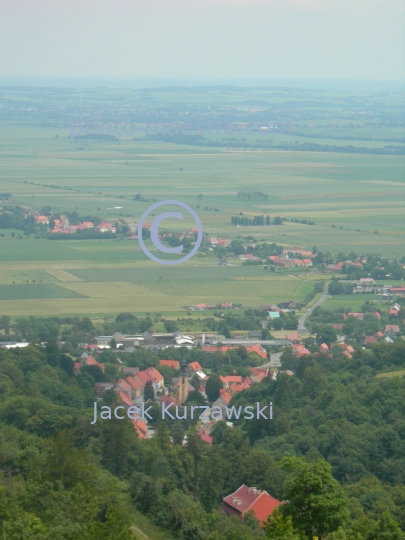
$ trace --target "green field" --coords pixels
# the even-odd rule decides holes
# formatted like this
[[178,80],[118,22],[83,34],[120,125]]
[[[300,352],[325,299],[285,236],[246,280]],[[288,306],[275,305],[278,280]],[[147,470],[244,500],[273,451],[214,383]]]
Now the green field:
[[75,291],[71,290],[52,284],[34,284],[30,284],[0,285],[0,303],[4,301],[15,300],[51,299],[52,298],[86,298],[86,296]]
[[[200,216],[205,234],[245,240],[247,236],[286,247],[299,246],[310,250],[315,244],[320,251],[374,253],[397,258],[404,256],[405,159],[403,155],[384,155],[340,152],[294,151],[260,148],[260,139],[227,138],[223,133],[208,138],[205,146],[153,140],[140,136],[112,141],[70,140],[69,122],[61,111],[61,121],[28,117],[22,111],[17,120],[10,111],[8,119],[0,121],[0,193],[11,193],[10,205],[25,204],[37,210],[48,204],[56,211],[77,210],[81,216],[96,215],[104,219],[137,222],[142,214],[155,200],[176,199],[191,205]],[[150,261],[140,249],[137,240],[76,240],[54,241],[33,238],[18,238],[21,231],[4,229],[0,242],[0,286],[10,288],[0,289],[0,311],[11,315],[61,313],[107,314],[121,311],[148,312],[180,312],[192,304],[228,301],[249,306],[286,300],[303,300],[317,277],[301,271],[277,271],[271,275],[260,267],[242,266],[239,260],[229,259],[230,266],[218,267],[218,260],[208,253],[199,253],[183,266],[167,268]],[[297,100],[299,116],[292,135],[277,135],[276,143],[293,145],[309,142],[316,144],[385,149],[387,137],[393,139],[398,149],[404,136],[402,128],[365,124],[354,105],[353,114],[357,123],[344,119],[350,96],[337,93],[311,93],[314,106],[308,107],[307,96],[294,91],[265,89],[202,91],[139,91],[98,89],[90,92],[71,90],[68,103],[96,103],[106,111],[138,97],[138,107],[146,112],[151,104],[169,108],[209,106],[241,107],[242,113],[251,99],[290,110],[290,99]],[[313,221],[314,226],[286,221],[282,226],[238,227],[231,224],[231,217],[241,213],[248,218],[258,214]],[[0,98],[38,106],[43,102],[26,90],[0,88]],[[345,305],[357,310],[366,298],[362,296],[327,300],[325,307]],[[238,200],[237,191],[264,192],[269,200]],[[164,222],[168,228],[179,230],[195,225],[189,215],[181,222],[175,220]],[[388,97],[390,110],[403,111],[403,98],[396,93]],[[45,96],[60,111],[61,97],[51,92]],[[373,104],[374,96],[361,95],[362,103]],[[147,200],[142,202],[133,199],[138,192]],[[300,110],[300,100],[306,103]]]
[[383,303],[382,296],[377,294],[358,294],[354,295],[338,295],[326,300],[321,306],[325,309],[332,310],[343,307],[348,308],[347,311],[357,312],[361,311],[361,306],[367,301],[374,306],[376,310],[380,308],[385,310],[387,309],[387,305]]

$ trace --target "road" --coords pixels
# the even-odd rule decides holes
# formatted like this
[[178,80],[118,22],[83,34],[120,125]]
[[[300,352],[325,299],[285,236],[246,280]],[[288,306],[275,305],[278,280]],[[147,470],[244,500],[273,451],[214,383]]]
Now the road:
[[298,329],[299,332],[305,333],[309,333],[309,331],[306,327],[305,324],[306,320],[312,313],[314,309],[322,304],[329,296],[327,289],[320,297],[307,312],[303,315],[301,317],[299,320]]

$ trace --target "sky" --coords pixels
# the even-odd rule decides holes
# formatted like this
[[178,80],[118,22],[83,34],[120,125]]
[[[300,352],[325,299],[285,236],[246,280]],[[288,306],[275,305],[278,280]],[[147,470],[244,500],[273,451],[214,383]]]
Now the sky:
[[122,78],[179,78],[302,79],[405,80],[405,0],[0,0],[0,77]]

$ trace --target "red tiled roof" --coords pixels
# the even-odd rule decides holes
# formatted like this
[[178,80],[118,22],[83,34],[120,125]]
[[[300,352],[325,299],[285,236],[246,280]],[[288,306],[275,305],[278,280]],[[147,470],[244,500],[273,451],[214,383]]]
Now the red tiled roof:
[[150,367],[145,370],[145,373],[149,380],[153,383],[159,382],[163,380],[164,379],[162,375],[153,367]]
[[127,394],[121,390],[119,390],[118,394],[120,398],[124,405],[127,405],[128,407],[132,406],[132,402],[130,398],[129,398]]
[[282,503],[271,496],[265,491],[261,491],[254,488],[250,488],[243,484],[237,491],[222,499],[224,503],[223,509],[229,513],[231,513],[243,516],[251,509],[254,513],[256,518],[261,522],[265,521],[270,514]]
[[201,430],[200,429],[199,434],[200,436],[203,441],[209,443],[207,444],[212,444],[213,440],[213,439],[210,435],[206,434]]
[[224,384],[235,383],[241,383],[242,381],[242,377],[240,376],[221,376],[220,374],[220,378],[221,380]]
[[146,371],[141,371],[137,373],[134,378],[139,380],[141,384],[142,388],[149,380],[149,379],[145,372]]
[[176,371],[179,370],[180,366],[179,361],[173,360],[161,360],[159,361],[160,365],[166,365],[170,367]]
[[229,392],[225,391],[224,392],[220,393],[220,397],[228,404],[229,404],[232,398],[232,396]]
[[162,397],[161,402],[162,403],[166,405],[166,407],[171,403],[176,403],[176,399],[172,396],[168,394],[169,395],[165,395],[167,396]]
[[134,377],[130,376],[129,375],[126,379],[130,386],[136,390],[140,389],[141,387],[140,383],[137,381],[136,381]]
[[386,325],[385,328],[385,332],[391,331],[395,332],[399,332],[399,326],[397,325]]
[[91,355],[89,355],[86,361],[86,364],[89,365],[94,365],[98,366],[104,373],[104,369],[105,367],[103,363],[101,363],[97,362]]
[[141,420],[139,419],[133,419],[132,422],[137,432],[140,439],[146,439],[147,435],[147,424]]
[[371,343],[372,344],[377,342],[377,339],[373,336],[369,335],[371,336],[366,336],[364,340],[364,343],[369,344]]
[[191,367],[194,371],[198,371],[202,369],[200,365],[197,361],[195,361],[190,363],[189,363],[187,367]]
[[299,334],[294,334],[294,333],[292,334],[288,334],[286,335],[286,339],[292,341],[299,341],[301,339]]

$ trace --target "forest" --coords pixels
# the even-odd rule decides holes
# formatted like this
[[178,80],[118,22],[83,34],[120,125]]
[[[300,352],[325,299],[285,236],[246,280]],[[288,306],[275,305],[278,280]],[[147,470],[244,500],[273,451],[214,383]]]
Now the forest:
[[[31,346],[13,350],[0,349],[0,540],[28,538],[33,540],[136,538],[131,531],[131,511],[136,509],[176,538],[187,540],[310,539],[314,536],[332,540],[401,540],[405,529],[405,378],[383,376],[404,366],[405,342],[377,343],[370,349],[357,348],[351,360],[343,355],[314,354],[298,359],[289,348],[283,353],[281,370],[292,370],[294,375],[279,373],[276,381],[269,379],[233,396],[230,406],[273,402],[273,420],[235,420],[232,427],[218,421],[212,430],[213,444],[209,446],[199,437],[195,421],[154,421],[155,436],[141,441],[129,420],[109,420],[91,425],[93,403],[96,399],[94,386],[99,376],[112,381],[120,377],[113,350],[98,359],[106,363],[105,374],[96,366],[89,366],[77,376],[73,375],[73,358],[59,349],[55,340],[71,331],[77,333],[92,329],[87,318],[53,323],[53,335],[44,339],[48,325],[33,317],[25,330],[31,337]],[[189,350],[183,348],[162,350],[158,355],[142,349],[121,357],[126,365],[157,365],[159,357],[196,359],[211,374],[244,373],[257,359],[242,349],[208,355],[197,348]],[[262,529],[255,518],[249,515],[243,520],[227,517],[219,510],[222,498],[238,489],[242,483],[265,490],[283,503]],[[104,405],[117,401],[114,392],[106,392]],[[188,404],[204,398],[197,392],[191,392]],[[163,374],[170,384],[171,373]],[[185,433],[188,441],[182,444]]]

